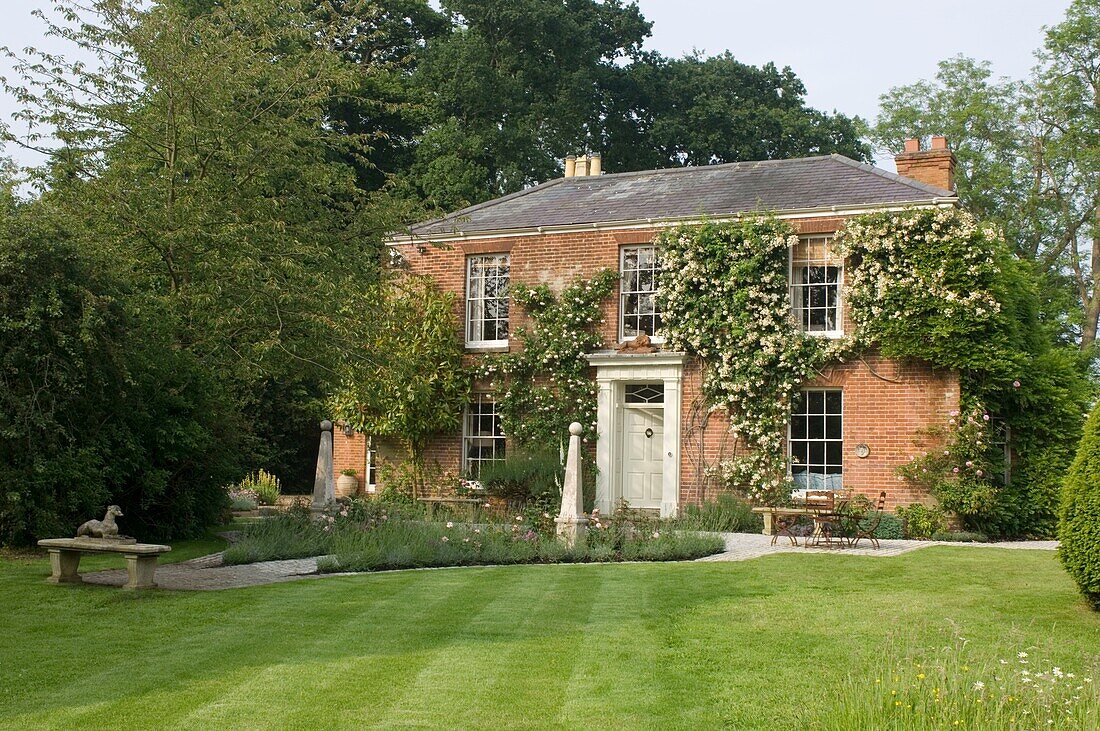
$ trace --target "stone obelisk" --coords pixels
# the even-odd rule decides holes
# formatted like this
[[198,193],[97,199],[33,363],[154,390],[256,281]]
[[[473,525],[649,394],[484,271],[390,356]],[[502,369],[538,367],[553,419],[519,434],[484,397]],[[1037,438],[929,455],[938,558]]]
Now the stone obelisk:
[[573,546],[579,537],[584,536],[588,521],[583,512],[583,498],[581,464],[581,436],[583,428],[580,423],[574,422],[569,426],[570,438],[566,460],[565,475],[562,493],[562,502],[560,514],[555,520],[557,527],[557,533],[567,545]]
[[312,499],[312,510],[317,511],[322,510],[328,505],[335,500],[335,490],[333,470],[333,421],[325,420],[320,423],[321,432]]

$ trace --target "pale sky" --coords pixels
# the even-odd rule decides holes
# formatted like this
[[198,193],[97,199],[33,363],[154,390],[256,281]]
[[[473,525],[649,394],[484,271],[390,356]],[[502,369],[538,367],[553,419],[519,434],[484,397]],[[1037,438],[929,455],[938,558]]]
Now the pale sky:
[[[789,65],[804,82],[811,107],[874,119],[878,97],[892,87],[935,75],[937,61],[959,53],[992,63],[995,74],[1023,79],[1034,64],[1033,51],[1042,45],[1042,26],[1060,23],[1070,0],[927,0],[915,3],[890,0],[774,0],[770,2],[702,0],[638,0],[642,12],[654,25],[647,47],[677,57],[697,49],[708,55],[728,50],[740,61],[756,65],[771,61],[780,67]],[[17,49],[36,44],[55,51],[64,48],[43,40],[41,22],[29,15],[34,8],[52,9],[51,0],[1,0],[0,45]],[[8,123],[15,106],[12,99],[0,91],[0,119]],[[6,60],[0,58],[0,76],[10,73]],[[24,152],[8,150],[21,161],[30,161]],[[892,161],[880,160],[883,167],[892,167]]]

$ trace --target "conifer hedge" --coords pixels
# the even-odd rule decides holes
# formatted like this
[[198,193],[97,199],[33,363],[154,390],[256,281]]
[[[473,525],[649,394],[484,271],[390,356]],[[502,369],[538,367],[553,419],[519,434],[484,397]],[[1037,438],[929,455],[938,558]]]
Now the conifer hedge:
[[1065,479],[1060,513],[1059,536],[1060,544],[1059,555],[1063,564],[1093,607],[1100,610],[1100,403],[1088,418],[1076,457]]

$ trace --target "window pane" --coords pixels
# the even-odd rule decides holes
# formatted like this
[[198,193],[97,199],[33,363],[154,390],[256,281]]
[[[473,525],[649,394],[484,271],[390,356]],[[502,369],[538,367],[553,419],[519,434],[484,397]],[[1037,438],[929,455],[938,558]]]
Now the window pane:
[[825,394],[821,391],[811,391],[806,394],[808,404],[807,409],[807,413],[814,414],[824,414],[824,402]]
[[841,322],[839,310],[840,296],[839,290],[842,280],[842,267],[837,265],[838,259],[832,254],[828,235],[802,238],[791,250],[791,303],[794,322],[807,332],[818,333],[837,332]]
[[792,455],[797,461],[797,463],[804,466],[808,464],[809,460],[808,456],[809,452],[808,442],[799,442],[794,445]]
[[824,417],[820,416],[807,416],[808,424],[808,438],[819,440],[825,438],[825,430]]
[[841,391],[836,390],[832,390],[825,393],[826,409],[827,413],[839,415],[842,413],[842,395]]
[[487,394],[474,394],[471,401],[467,406],[463,439],[464,470],[475,477],[479,474],[482,463],[503,459],[505,447],[505,441],[500,420],[495,411],[495,404]]
[[842,439],[842,431],[841,416],[828,416],[826,419],[826,438],[831,439]]
[[825,464],[825,443],[818,441],[811,441],[809,444],[809,464],[813,466]]
[[807,428],[806,417],[801,415],[792,416],[791,425],[791,439],[804,439],[807,435]]
[[833,465],[839,465],[842,461],[842,444],[839,442],[827,442],[825,444],[826,464]]
[[658,286],[659,269],[657,248],[652,246],[623,247],[621,256],[620,305],[620,323],[623,338],[629,338],[643,333],[653,335],[659,323],[655,293]]

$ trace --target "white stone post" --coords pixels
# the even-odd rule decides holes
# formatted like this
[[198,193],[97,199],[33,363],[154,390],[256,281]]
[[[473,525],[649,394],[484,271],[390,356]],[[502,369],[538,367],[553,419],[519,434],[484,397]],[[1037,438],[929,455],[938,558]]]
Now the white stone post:
[[566,461],[561,510],[555,521],[557,525],[557,533],[568,546],[572,547],[578,538],[585,534],[588,521],[583,512],[583,497],[581,467],[581,436],[583,428],[580,423],[574,422],[569,425],[570,438]]
[[320,423],[321,433],[312,500],[312,510],[316,511],[323,510],[327,505],[335,500],[335,489],[333,473],[333,421],[325,420]]

